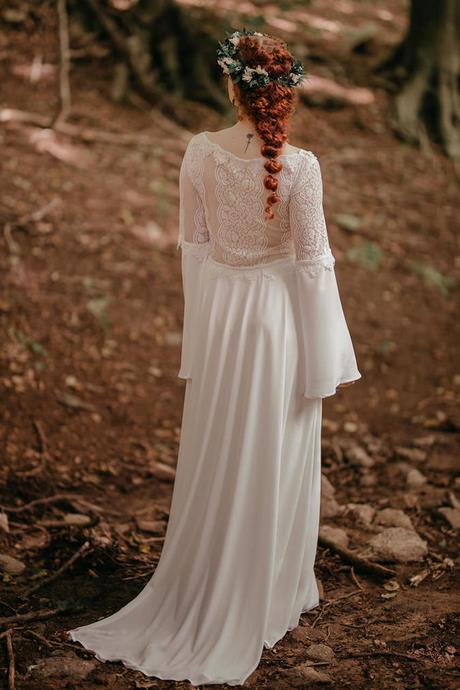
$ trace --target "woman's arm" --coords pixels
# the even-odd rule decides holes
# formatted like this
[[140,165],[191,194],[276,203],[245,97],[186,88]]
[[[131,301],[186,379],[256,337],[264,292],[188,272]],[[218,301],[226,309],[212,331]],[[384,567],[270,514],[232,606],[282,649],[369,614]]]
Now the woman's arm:
[[302,160],[292,187],[289,205],[290,223],[296,256],[296,279],[301,318],[302,358],[301,365],[303,395],[308,398],[327,397],[335,394],[339,387],[345,387],[362,377],[358,369],[351,338],[343,311],[335,271],[335,258],[331,251],[323,207],[323,185],[319,161],[313,153],[306,151],[302,156]]
[[182,254],[181,261],[184,308],[181,362],[178,377],[186,379],[191,378],[192,374],[193,348],[196,321],[195,317],[200,298],[200,289],[201,269],[210,249],[210,240],[206,222],[204,203],[197,186],[200,172],[199,159],[200,152],[194,148],[192,138],[187,147],[181,165],[179,179],[179,228],[177,244],[177,248],[181,247]]

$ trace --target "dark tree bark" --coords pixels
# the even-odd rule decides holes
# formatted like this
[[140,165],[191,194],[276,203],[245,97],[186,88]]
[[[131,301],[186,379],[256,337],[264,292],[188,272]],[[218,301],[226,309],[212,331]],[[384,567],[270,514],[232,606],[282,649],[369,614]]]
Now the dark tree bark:
[[424,136],[429,136],[439,143],[448,156],[458,160],[460,156],[460,105],[459,90],[460,68],[460,2],[456,0],[439,0],[432,2],[425,0],[411,0],[410,21],[406,36],[391,55],[376,70],[380,72],[386,72],[402,86],[394,99],[394,125],[397,133],[404,139],[415,142],[420,142]]
[[127,10],[116,9],[109,0],[80,0],[73,5],[75,13],[80,15],[85,23],[97,28],[109,39],[115,55],[112,94],[117,99],[123,98],[130,87],[135,88],[142,97],[181,124],[186,124],[180,114],[183,99],[197,100],[223,112],[226,106],[225,94],[218,84],[219,74],[215,66],[216,41],[190,16],[189,12],[171,0],[133,0]]

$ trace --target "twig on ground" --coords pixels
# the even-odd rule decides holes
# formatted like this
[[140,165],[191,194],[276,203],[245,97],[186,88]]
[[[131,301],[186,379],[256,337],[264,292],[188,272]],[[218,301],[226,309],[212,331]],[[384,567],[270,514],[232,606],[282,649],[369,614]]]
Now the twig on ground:
[[14,623],[28,622],[32,620],[42,620],[53,616],[63,612],[63,608],[57,608],[53,609],[45,609],[37,611],[30,611],[26,613],[22,614],[17,614],[13,616],[6,617],[0,618],[0,627]]
[[113,515],[119,515],[119,512],[111,509],[102,508],[84,499],[79,494],[57,494],[52,496],[36,499],[28,503],[21,506],[0,506],[5,512],[18,513],[34,508],[35,506],[62,501],[74,501],[86,507],[96,513],[105,513]]
[[51,648],[53,647],[53,644],[44,637],[38,633],[34,631],[29,629],[30,630],[23,630],[21,634],[31,635],[40,641],[48,647]]
[[33,419],[33,426],[36,431],[39,443],[39,450],[41,454],[46,460],[50,460],[50,455],[49,455],[46,437],[40,421]]
[[6,223],[3,229],[4,238],[7,245],[8,249],[10,255],[18,255],[20,252],[20,247],[15,241],[12,235],[12,227],[11,223]]
[[8,656],[8,690],[15,690],[15,665],[14,652],[13,648],[11,630],[7,630],[5,634]]
[[354,591],[330,600],[325,602],[322,607],[320,612],[314,620],[311,625],[312,629],[314,627],[323,615],[326,610],[331,606],[336,604],[338,602],[356,595],[363,592],[359,589]]
[[357,652],[343,653],[336,656],[341,659],[350,658],[370,657],[387,656],[393,656],[410,660],[411,661],[428,663],[429,664],[435,664],[435,662],[429,659],[422,657],[417,657],[407,654],[400,652],[389,650],[372,650],[368,651]]
[[80,558],[90,547],[90,542],[86,540],[80,547],[60,568],[51,575],[37,583],[21,594],[22,597],[27,597],[38,590],[44,585],[54,581],[58,578],[72,566],[74,562]]
[[59,206],[62,202],[61,197],[55,197],[48,202],[48,203],[32,212],[25,214],[18,219],[17,223],[24,223],[32,221],[37,222],[42,220],[54,207]]
[[[44,520],[34,524],[32,527],[34,528],[42,528],[46,532],[46,528],[57,528],[68,529],[72,528],[85,529],[92,527],[98,523],[99,517],[93,516],[89,521],[82,524],[74,523],[63,520]],[[9,523],[17,525],[19,523]]]
[[2,506],[2,508],[5,512],[18,513],[31,509],[35,506],[64,500],[68,500],[69,498],[74,497],[72,494],[57,494],[52,496],[36,499],[28,503],[21,506]]
[[46,638],[35,631],[28,629],[30,630],[25,630],[20,633],[22,634],[31,635],[37,639],[50,648],[52,648],[55,646],[68,646],[75,650],[75,644],[68,642],[55,641],[47,640]]
[[350,592],[330,600],[326,601],[324,605],[324,608],[334,605],[338,602],[356,595],[361,593],[361,591],[360,590],[356,590],[352,592]]
[[351,575],[353,580],[360,590],[364,591],[364,587],[362,585],[359,581],[354,571],[354,567],[352,565],[350,569],[350,573]]

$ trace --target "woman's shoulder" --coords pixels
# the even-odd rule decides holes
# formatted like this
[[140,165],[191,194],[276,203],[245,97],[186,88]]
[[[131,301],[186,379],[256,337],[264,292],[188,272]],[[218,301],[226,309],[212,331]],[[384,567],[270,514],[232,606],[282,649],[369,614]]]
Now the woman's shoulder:
[[185,149],[184,154],[184,158],[188,159],[192,158],[196,158],[202,152],[205,147],[206,142],[205,133],[203,132],[196,133],[191,133],[188,139]]
[[316,153],[308,149],[300,149],[299,156],[297,156],[298,163],[294,177],[294,185],[297,189],[300,185],[301,189],[307,182],[310,184],[316,184],[317,181],[321,181],[322,177],[321,165]]
[[[192,136],[190,142],[193,141],[196,143],[205,142],[215,143],[225,148],[228,136],[228,131],[232,129],[232,127],[212,131],[206,130],[201,131]],[[309,150],[301,147],[297,147],[289,143],[286,143],[283,150],[283,155],[290,155],[301,154],[305,156],[314,156],[315,154]]]

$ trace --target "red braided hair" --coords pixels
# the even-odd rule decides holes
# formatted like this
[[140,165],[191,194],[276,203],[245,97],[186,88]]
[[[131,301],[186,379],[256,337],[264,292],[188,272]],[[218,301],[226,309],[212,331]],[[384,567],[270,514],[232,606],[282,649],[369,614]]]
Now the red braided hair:
[[[277,192],[279,181],[274,175],[280,172],[283,166],[277,159],[288,136],[291,118],[298,100],[297,92],[294,88],[270,81],[267,85],[249,89],[239,89],[237,83],[233,83],[242,112],[252,121],[259,136],[265,142],[261,148],[261,154],[268,159],[263,166],[268,173],[264,178],[264,187],[270,191],[264,211],[266,220],[270,220],[275,216],[272,206],[281,200]],[[267,71],[270,77],[277,77],[282,74],[290,72],[295,58],[287,49],[287,44],[281,39],[263,34],[263,36],[241,36],[235,58],[243,60],[249,67],[255,68],[259,65]]]

